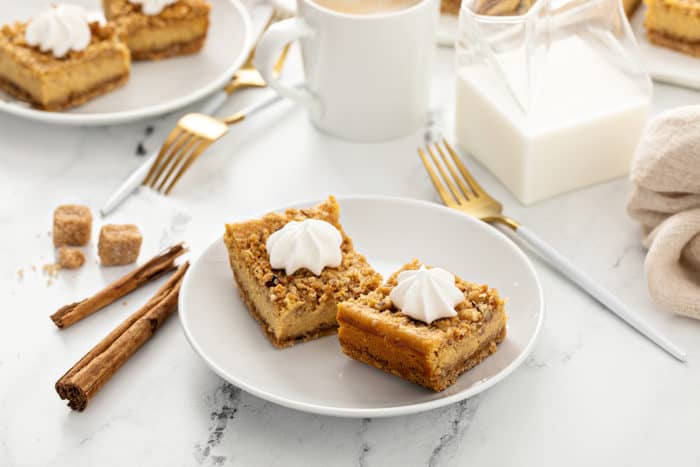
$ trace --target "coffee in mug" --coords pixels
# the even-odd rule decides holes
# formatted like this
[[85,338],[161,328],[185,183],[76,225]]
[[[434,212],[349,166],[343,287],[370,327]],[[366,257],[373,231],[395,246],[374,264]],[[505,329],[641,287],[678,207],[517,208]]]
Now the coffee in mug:
[[377,14],[398,11],[415,5],[421,0],[314,0],[315,3],[323,7],[340,13],[361,15],[368,14]]
[[[273,24],[265,33],[256,50],[255,60],[256,66],[269,86],[285,97],[292,99],[306,108],[312,121],[320,130],[342,138],[357,141],[381,141],[410,134],[426,124],[431,85],[432,67],[440,4],[439,0],[297,0],[299,16]],[[281,80],[274,71],[275,63],[286,44],[300,39],[306,80],[301,87],[290,86]]]

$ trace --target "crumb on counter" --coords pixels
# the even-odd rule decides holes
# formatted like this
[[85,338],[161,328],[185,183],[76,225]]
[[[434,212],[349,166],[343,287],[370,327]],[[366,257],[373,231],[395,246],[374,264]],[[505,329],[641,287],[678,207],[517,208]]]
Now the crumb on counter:
[[58,261],[59,265],[63,268],[70,269],[76,269],[80,267],[84,264],[85,260],[85,256],[80,250],[76,248],[66,247],[61,247],[58,251]]
[[43,265],[42,270],[42,271],[51,278],[52,278],[57,276],[58,272],[61,268],[61,265],[57,263],[50,263]]

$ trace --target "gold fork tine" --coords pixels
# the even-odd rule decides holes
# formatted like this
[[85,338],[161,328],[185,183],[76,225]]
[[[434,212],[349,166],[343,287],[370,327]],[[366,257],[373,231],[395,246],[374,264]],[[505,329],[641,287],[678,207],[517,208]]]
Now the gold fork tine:
[[467,182],[470,186],[472,190],[477,197],[484,196],[489,196],[485,190],[479,185],[466,168],[461,161],[457,153],[456,152],[447,141],[446,139],[442,139],[444,144],[451,156],[453,160],[458,167],[462,175]]
[[456,199],[458,204],[465,203],[467,200],[462,194],[452,181],[451,177],[448,176],[431,147],[428,144],[427,148],[430,155],[434,163],[443,179],[447,184],[451,192],[452,196]]
[[[435,172],[426,155],[419,149],[421,157],[445,205],[473,215],[478,218],[490,223],[497,222],[517,230],[518,223],[502,214],[503,206],[483,189],[475,180],[461,161],[458,154],[447,141],[443,140],[445,148],[451,157],[447,156],[438,143],[434,145],[436,150],[440,155],[443,163],[448,169],[453,178],[450,178],[447,173],[438,166],[442,177],[452,189],[452,196],[444,196],[448,191],[444,186]],[[460,189],[464,196],[464,201],[455,202]],[[428,144],[428,150],[431,154],[436,165],[438,165],[437,158]],[[459,189],[455,186],[454,181],[459,185]],[[455,164],[460,171],[455,170]]]
[[[240,67],[243,69],[249,68],[253,68],[254,66],[254,62],[255,48],[253,48],[249,53],[246,60],[242,66]],[[267,29],[267,26],[264,28]]]
[[[220,138],[228,131],[226,127],[234,124],[262,110],[280,99],[268,97],[261,102],[250,106],[243,111],[224,119],[208,118],[208,123],[201,113],[197,121],[183,122],[184,116],[168,135],[155,156],[151,156],[135,171],[121,185],[109,198],[100,212],[105,217],[122,203],[139,183],[154,188],[166,188],[169,193],[182,175],[210,144]],[[266,84],[255,67],[254,60],[257,43],[249,52],[243,65],[236,71],[223,90],[228,96],[239,89],[265,87]],[[279,8],[275,8],[260,33],[260,37],[272,24],[289,17],[289,12]],[[291,44],[287,44],[281,51],[272,69],[276,75],[280,75],[288,58]],[[223,104],[223,99],[217,99],[207,104],[203,109],[203,113],[213,113]],[[209,143],[197,143],[191,138],[202,138]]]
[[161,151],[151,167],[144,183],[167,195],[182,176],[202,153],[214,142],[218,140],[227,133],[229,127],[259,112],[280,99],[272,96],[260,102],[225,118],[217,118],[197,113],[190,113],[180,118],[176,127],[168,137]]
[[169,167],[167,173],[162,177],[156,191],[162,191],[168,181],[176,170],[181,164],[182,160],[184,160],[185,156],[191,152],[192,148],[202,140],[201,138],[195,135],[191,135],[187,143],[180,148]]
[[[234,74],[230,82],[226,85],[225,90],[229,95],[239,89],[252,87],[255,88],[265,87],[266,84],[262,77],[255,67],[254,60],[257,48],[257,44],[249,53],[245,63]],[[284,47],[273,68],[275,75],[281,74],[283,68],[291,45],[291,43]],[[279,12],[275,12],[269,19],[265,26],[262,28],[261,36],[268,30],[271,25],[285,18],[279,15]]]
[[[250,51],[245,62],[244,63],[241,68],[254,68],[254,58],[257,47],[254,46]],[[273,13],[268,20],[261,30],[260,36],[262,36],[273,23],[277,21],[277,16]],[[259,36],[258,42],[260,38]]]
[[[194,134],[179,122],[177,127],[172,131],[166,140],[142,184],[144,184],[161,191],[167,186],[166,193],[167,195],[185,171],[212,141],[202,144],[206,139]],[[230,94],[241,88],[250,87],[265,87],[265,83],[255,67],[254,60],[257,47],[253,47],[249,53],[244,64],[235,74],[224,90]],[[287,44],[283,49],[274,66],[274,72],[280,75],[286,61],[291,44]],[[281,19],[279,12],[275,10],[261,31],[265,32],[274,23]],[[184,158],[190,153],[189,159]],[[179,172],[174,176],[179,167]],[[196,157],[192,158],[195,153]],[[172,181],[168,183],[172,177]]]
[[189,143],[192,139],[197,137],[179,126],[178,127],[182,133],[181,137],[173,144],[172,148],[166,157],[162,161],[160,165],[156,169],[150,184],[151,187],[155,189],[164,172],[172,166],[172,162],[181,151],[183,146]]
[[201,140],[200,145],[192,151],[189,157],[182,165],[179,171],[173,180],[165,191],[165,195],[168,195],[175,185],[183,175],[197,159],[212,143],[211,141]]
[[475,194],[471,189],[467,187],[463,181],[463,179],[455,169],[453,164],[449,160],[440,146],[439,143],[435,143],[435,147],[440,155],[442,159],[443,164],[447,167],[453,178],[459,186],[467,201],[468,201],[470,197],[475,196]]
[[[148,171],[143,184],[168,194],[184,173],[209,145],[224,135],[227,131],[227,126],[235,124],[247,116],[239,112],[225,119],[219,119],[196,113],[187,114],[179,120],[175,129],[169,134],[158,155]],[[225,89],[226,93],[230,94],[237,89],[244,87],[264,87],[265,83],[257,70],[253,69],[245,70],[241,67]],[[285,46],[275,64],[275,72],[280,74],[288,55],[289,47]],[[268,99],[249,108],[246,113],[251,114],[260,110],[276,100]],[[246,80],[238,79],[243,76],[248,76]],[[250,61],[254,56],[254,52],[249,57]]]
[[451,195],[447,190],[434,170],[424,151],[419,148],[418,152],[426,169],[429,174],[432,181],[441,198],[446,205],[452,207],[457,206],[457,203]]
[[159,167],[166,155],[169,151],[173,143],[181,136],[185,133],[183,130],[176,126],[170,133],[163,144],[159,153],[155,160],[151,166],[146,177],[143,182],[144,185],[148,185],[152,183],[152,179],[155,173]]
[[282,52],[275,63],[273,69],[274,74],[277,75],[281,74],[283,68],[287,58],[291,46],[291,42],[283,48]]

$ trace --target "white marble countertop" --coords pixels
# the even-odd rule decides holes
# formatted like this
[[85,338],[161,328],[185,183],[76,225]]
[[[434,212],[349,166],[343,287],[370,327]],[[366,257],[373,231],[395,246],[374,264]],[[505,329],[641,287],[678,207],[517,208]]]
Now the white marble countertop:
[[[700,370],[700,323],[656,311],[647,294],[642,268],[643,256],[637,226],[625,215],[624,203],[631,185],[624,179],[575,192],[526,208],[518,204],[497,181],[471,160],[467,160],[485,186],[504,202],[507,210],[602,282],[687,351],[690,363],[681,364],[659,350],[547,267],[535,262],[545,290],[547,312],[543,331],[531,357],[512,376],[477,397],[443,409],[408,417],[356,420],[309,415],[267,403],[222,381],[190,350],[176,319],[169,320],[154,338],[121,369],[81,414],[70,411],[52,388],[57,378],[155,289],[152,285],[65,331],[58,331],[47,317],[59,306],[89,293],[121,273],[99,268],[92,260],[78,272],[61,271],[50,285],[40,266],[54,260],[50,236],[52,209],[61,202],[79,201],[97,210],[113,188],[143,160],[143,154],[156,149],[176,120],[177,115],[122,126],[88,129],[47,126],[0,115],[0,289],[3,299],[0,326],[0,466],[276,465],[283,466],[336,465],[382,466],[395,465],[573,465],[700,466],[697,435],[700,431]],[[315,130],[300,110],[285,102],[254,120],[237,127],[192,168],[170,198],[193,216],[186,235],[194,255],[221,231],[223,221],[249,216],[296,200],[321,198],[329,194],[383,194],[437,201],[434,190],[414,151],[426,132],[388,143],[364,145],[335,140]],[[435,75],[435,128],[452,131],[453,52],[442,49]],[[653,112],[684,104],[700,103],[700,93],[656,84]],[[257,95],[252,91],[232,99],[223,112],[232,111]]]

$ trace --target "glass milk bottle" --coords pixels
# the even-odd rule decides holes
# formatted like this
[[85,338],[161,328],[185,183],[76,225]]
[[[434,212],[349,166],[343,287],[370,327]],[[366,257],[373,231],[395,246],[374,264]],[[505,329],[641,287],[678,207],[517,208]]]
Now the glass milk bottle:
[[533,5],[526,0],[464,0],[461,8],[457,49],[456,132],[458,144],[488,167],[522,202],[528,204],[565,192],[624,175],[628,172],[633,153],[645,123],[651,95],[651,80],[642,68],[633,34],[618,0],[538,0]]

